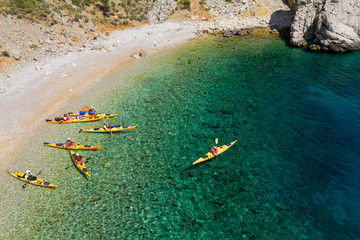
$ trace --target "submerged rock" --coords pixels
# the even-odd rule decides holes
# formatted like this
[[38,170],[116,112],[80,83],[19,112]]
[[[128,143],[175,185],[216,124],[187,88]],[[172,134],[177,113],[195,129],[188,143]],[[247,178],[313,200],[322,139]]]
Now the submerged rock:
[[294,21],[291,27],[291,44],[298,46],[306,46],[314,50],[350,51],[360,48],[360,1],[354,0],[291,0],[288,4],[296,10]]

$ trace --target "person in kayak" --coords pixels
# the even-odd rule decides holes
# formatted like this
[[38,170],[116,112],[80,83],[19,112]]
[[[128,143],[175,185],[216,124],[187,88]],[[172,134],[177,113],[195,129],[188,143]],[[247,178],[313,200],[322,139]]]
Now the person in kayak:
[[94,108],[91,107],[88,112],[88,113],[90,116],[94,116],[98,114],[94,109]]
[[218,148],[219,147],[215,146],[211,148],[211,153],[215,156],[216,156],[218,152]]
[[86,118],[82,116],[78,113],[76,116],[76,119],[79,120],[85,119]]
[[76,145],[77,144],[68,137],[66,143],[66,147],[75,147]]
[[25,174],[25,179],[27,182],[36,180],[38,178],[36,176],[31,174],[30,170],[27,170]]
[[63,120],[66,121],[72,120],[73,119],[67,116],[69,115],[65,114],[64,113]]
[[103,128],[106,130],[110,130],[110,128],[106,122],[107,121],[104,121]]
[[75,160],[77,164],[82,164],[83,162],[82,157],[78,154],[80,153],[76,153]]

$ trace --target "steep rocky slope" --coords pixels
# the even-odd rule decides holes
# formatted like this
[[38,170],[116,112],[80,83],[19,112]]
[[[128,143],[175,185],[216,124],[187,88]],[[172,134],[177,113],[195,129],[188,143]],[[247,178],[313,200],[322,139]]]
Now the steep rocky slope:
[[348,51],[360,48],[360,0],[289,0],[289,5],[296,10],[294,21],[291,28],[291,43],[297,46],[307,46],[312,49],[317,50]]

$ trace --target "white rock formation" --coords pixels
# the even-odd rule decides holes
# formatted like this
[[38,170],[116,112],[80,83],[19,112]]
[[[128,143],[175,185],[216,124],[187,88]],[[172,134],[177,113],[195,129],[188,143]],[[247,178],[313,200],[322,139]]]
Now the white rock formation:
[[291,29],[291,43],[297,46],[307,46],[312,49],[319,50],[345,51],[354,50],[360,48],[360,0],[294,0],[289,2],[289,5],[295,8],[296,12],[294,20]]

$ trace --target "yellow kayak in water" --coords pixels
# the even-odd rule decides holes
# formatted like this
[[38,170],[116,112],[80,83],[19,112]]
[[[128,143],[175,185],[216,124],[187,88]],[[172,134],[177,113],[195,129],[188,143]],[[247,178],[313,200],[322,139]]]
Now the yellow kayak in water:
[[67,147],[65,143],[50,143],[44,142],[44,145],[57,148],[64,149],[81,150],[88,150],[97,149],[101,147],[102,146],[95,146],[80,144],[76,144],[76,146]]
[[119,126],[111,126],[109,130],[105,130],[104,128],[85,129],[81,129],[80,132],[82,131],[83,132],[96,132],[101,133],[114,132],[126,130],[130,130],[135,128],[137,126],[123,126],[117,125]]
[[[215,157],[211,152],[208,152],[197,160],[192,163],[194,165],[202,162],[207,161]],[[236,140],[230,143],[217,148],[217,154],[216,156],[224,152],[234,145],[234,144],[238,141]]]
[[51,183],[44,180],[40,178],[35,179],[37,180],[30,181],[26,181],[25,178],[25,173],[18,172],[12,173],[14,172],[8,172],[9,174],[18,179],[27,183],[33,184],[34,185],[46,187],[50,187],[55,188],[59,186],[52,184]]
[[82,172],[88,177],[90,177],[90,176],[83,159],[81,163],[77,163],[76,158],[76,153],[74,151],[70,150],[71,157],[74,163],[78,169]]
[[96,116],[94,117],[90,117],[88,118],[84,117],[84,119],[78,119],[74,118],[70,120],[66,120],[66,121],[61,117],[56,117],[55,120],[47,119],[46,118],[46,122],[53,123],[59,123],[57,124],[66,123],[73,123],[84,122],[88,122],[100,120],[106,117],[104,116]]
[[[104,116],[104,118],[107,118],[117,116],[118,114],[101,113],[100,113],[99,113],[96,115],[94,116]],[[91,117],[94,115],[89,115],[89,114],[85,112],[86,113],[81,112],[79,113],[77,113],[81,116],[86,117]],[[71,116],[76,116],[77,114],[70,112],[68,114]]]

